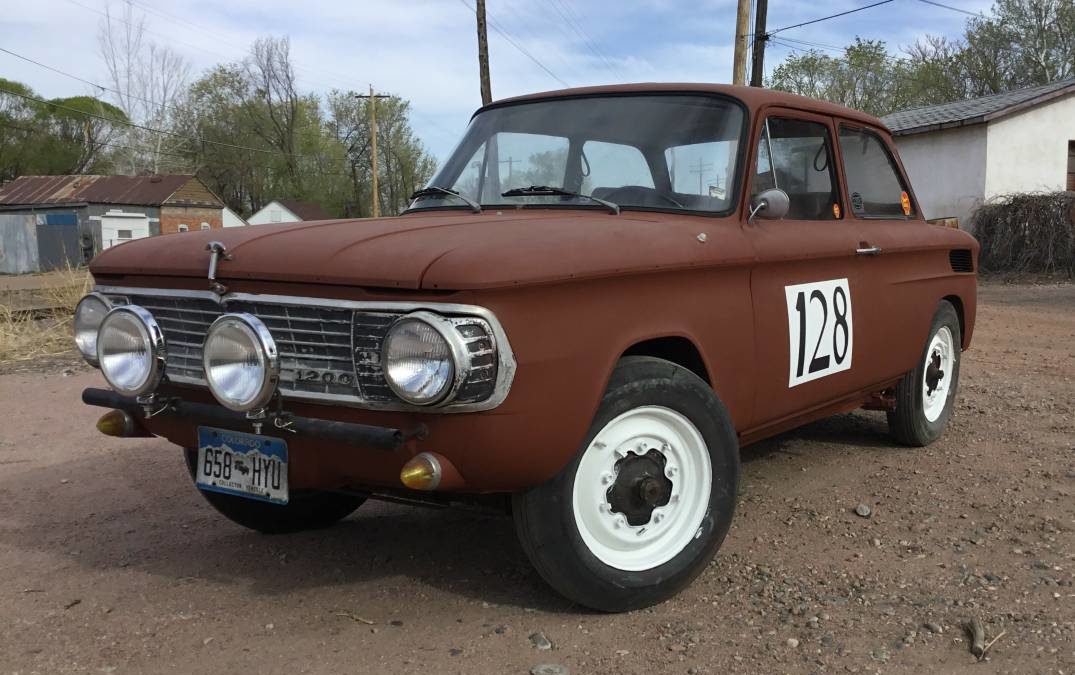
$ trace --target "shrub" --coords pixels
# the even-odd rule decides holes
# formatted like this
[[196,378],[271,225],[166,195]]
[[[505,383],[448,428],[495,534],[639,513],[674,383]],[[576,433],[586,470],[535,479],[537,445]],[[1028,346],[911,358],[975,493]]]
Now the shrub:
[[1040,194],[1015,194],[996,198],[978,208],[971,217],[972,229],[981,245],[979,266],[982,272],[1045,274],[1049,275],[1064,274],[1070,277],[1075,276],[1075,192],[1056,192]]

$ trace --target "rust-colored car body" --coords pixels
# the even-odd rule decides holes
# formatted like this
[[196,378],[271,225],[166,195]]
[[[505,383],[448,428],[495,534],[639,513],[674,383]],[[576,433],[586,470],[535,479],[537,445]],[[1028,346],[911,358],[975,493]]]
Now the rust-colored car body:
[[[365,301],[460,303],[488,308],[503,326],[518,366],[506,399],[494,409],[469,413],[385,412],[288,400],[285,407],[296,415],[405,429],[424,423],[429,434],[391,453],[298,436],[288,438],[291,488],[400,487],[400,468],[423,450],[440,454],[459,474],[451,490],[474,493],[515,491],[550,480],[578,453],[616,362],[625,354],[648,354],[678,361],[706,378],[728,410],[743,445],[822,417],[859,407],[889,388],[918,364],[937,304],[947,297],[961,314],[963,349],[970,345],[976,310],[976,274],[953,271],[950,251],[970,251],[976,268],[978,244],[966,233],[925,223],[911,193],[916,217],[887,220],[857,218],[849,208],[833,221],[749,220],[749,178],[756,159],[744,150],[734,188],[738,195],[731,216],[627,210],[618,215],[592,209],[487,209],[479,214],[449,210],[425,210],[391,218],[269,225],[158,237],[115,247],[98,256],[90,268],[100,286],[205,290],[209,239],[221,240],[233,258],[220,264],[217,277],[233,292]],[[784,294],[787,285],[846,276],[855,292],[855,361],[849,370],[788,388],[789,327]],[[840,121],[875,130],[895,153],[889,133],[878,119],[835,105],[760,89],[716,85],[648,84],[568,90],[524,97],[520,100],[629,93],[684,92],[729,96],[741,101],[747,114],[747,149],[754,149],[769,114],[820,121],[836,139]],[[143,422],[151,432],[186,447],[194,445],[198,420],[162,415]],[[171,386],[173,393],[191,401],[214,402],[206,388]],[[849,203],[840,155],[836,155],[841,201]],[[882,256],[855,255],[862,246],[880,247]]]

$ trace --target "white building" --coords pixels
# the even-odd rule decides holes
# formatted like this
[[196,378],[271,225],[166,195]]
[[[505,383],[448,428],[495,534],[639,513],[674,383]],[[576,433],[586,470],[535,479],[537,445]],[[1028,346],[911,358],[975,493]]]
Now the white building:
[[333,217],[317,204],[287,199],[283,200],[274,200],[250,216],[247,222],[252,225],[271,223],[284,223],[331,219]]
[[957,217],[962,227],[967,227],[969,216],[977,206],[993,197],[1015,193],[1075,190],[1075,78],[1051,84],[968,100],[896,112],[882,119],[893,133],[900,154],[927,219]]
[[222,220],[222,224],[224,228],[244,226],[248,224],[246,220],[242,219],[239,215],[229,208],[225,206],[223,209]]

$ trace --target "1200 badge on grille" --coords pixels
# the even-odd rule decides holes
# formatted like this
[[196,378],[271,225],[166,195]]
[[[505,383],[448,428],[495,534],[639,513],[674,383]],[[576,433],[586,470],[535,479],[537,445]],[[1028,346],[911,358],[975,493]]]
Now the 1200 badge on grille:
[[355,378],[353,374],[348,372],[325,370],[309,369],[295,369],[294,382],[321,383],[327,385],[354,386]]

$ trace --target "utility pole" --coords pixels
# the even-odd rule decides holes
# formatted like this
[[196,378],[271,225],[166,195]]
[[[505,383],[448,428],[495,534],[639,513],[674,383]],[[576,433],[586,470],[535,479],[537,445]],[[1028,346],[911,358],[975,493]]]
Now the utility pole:
[[507,160],[500,160],[499,163],[504,164],[508,164],[508,184],[510,185],[512,180],[513,174],[513,167],[514,163],[521,163],[521,160],[514,160],[511,155]]
[[713,167],[712,163],[704,162],[702,157],[699,157],[697,167],[690,169],[690,173],[694,173],[698,174],[699,187],[698,192],[699,196],[703,194],[703,174]]
[[478,56],[482,105],[488,105],[491,101],[491,85],[489,71],[489,62],[486,17],[486,5],[485,0],[476,0],[476,10],[478,45]]
[[764,52],[769,36],[766,32],[767,0],[757,0],[753,49],[753,55],[752,72],[750,86],[757,87],[763,87],[764,63]]
[[376,104],[378,98],[391,98],[387,94],[375,94],[372,84],[370,86],[368,95],[354,95],[360,99],[368,99],[369,103],[371,145],[372,207],[371,211],[374,218],[380,217],[379,191],[378,148],[377,150],[378,130],[376,116]]
[[746,85],[747,41],[747,33],[749,25],[750,0],[738,0],[736,27],[736,32],[734,44],[733,75],[733,85]]

